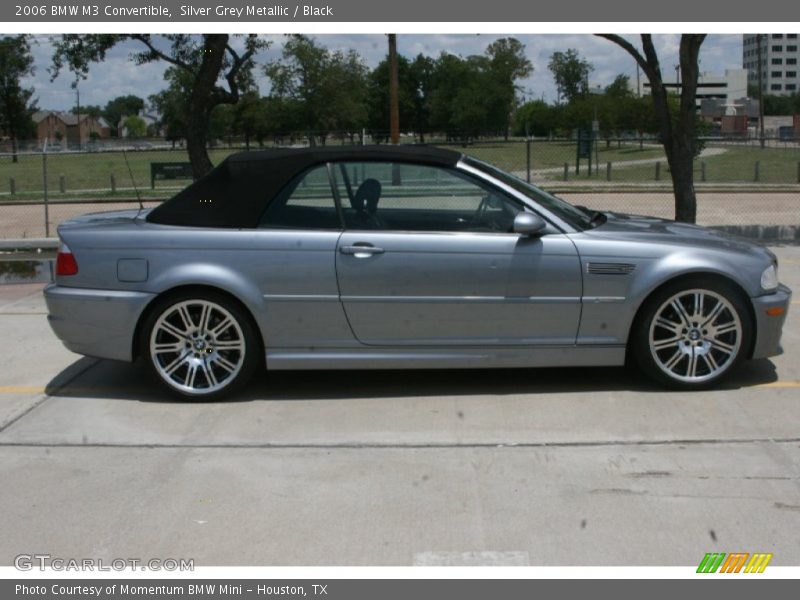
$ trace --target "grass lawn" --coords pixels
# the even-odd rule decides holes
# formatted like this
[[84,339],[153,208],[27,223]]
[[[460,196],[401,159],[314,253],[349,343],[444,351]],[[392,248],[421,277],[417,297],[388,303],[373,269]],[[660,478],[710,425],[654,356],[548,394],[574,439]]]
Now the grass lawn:
[[[641,149],[636,141],[619,146],[613,142],[609,148],[603,140],[598,143],[599,171],[588,176],[587,161],[583,158],[579,177],[574,174],[576,146],[574,142],[555,142],[533,141],[531,151],[534,182],[560,181],[563,177],[563,164],[569,164],[569,180],[606,181],[606,163],[612,162],[612,181],[637,183],[655,181],[655,161],[661,159],[661,181],[669,183],[670,177],[663,151],[659,146],[646,145]],[[63,152],[48,154],[48,196],[54,200],[131,198],[135,196],[128,167],[122,152],[103,152],[76,154]],[[695,163],[696,182],[701,182],[701,162],[705,162],[706,181],[710,183],[755,182],[755,162],[760,161],[760,183],[798,183],[798,166],[800,151],[799,147],[767,148],[709,144],[709,148],[724,148],[724,154],[705,157]],[[12,200],[41,200],[43,196],[43,163],[41,155],[20,155],[17,164],[8,156],[0,157],[0,202]],[[187,184],[188,180],[157,180],[155,191],[150,188],[150,162],[187,162],[186,150],[173,150],[152,150],[127,152],[127,157],[136,185],[144,198],[167,198]],[[524,176],[526,169],[526,144],[520,140],[508,143],[485,143],[443,146],[462,152]],[[218,148],[209,150],[215,164],[235,150]],[[111,177],[113,173],[116,183],[117,193],[111,193]],[[10,194],[10,178],[15,180],[15,196]],[[62,175],[66,193],[60,192]],[[645,164],[624,164],[644,160]]]

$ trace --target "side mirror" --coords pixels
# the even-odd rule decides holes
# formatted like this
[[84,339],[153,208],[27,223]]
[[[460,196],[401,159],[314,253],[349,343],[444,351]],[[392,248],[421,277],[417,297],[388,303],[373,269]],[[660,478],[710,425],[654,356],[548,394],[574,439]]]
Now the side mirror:
[[532,213],[520,212],[515,216],[513,227],[513,232],[529,236],[535,236],[543,232],[547,225],[545,221],[538,215]]

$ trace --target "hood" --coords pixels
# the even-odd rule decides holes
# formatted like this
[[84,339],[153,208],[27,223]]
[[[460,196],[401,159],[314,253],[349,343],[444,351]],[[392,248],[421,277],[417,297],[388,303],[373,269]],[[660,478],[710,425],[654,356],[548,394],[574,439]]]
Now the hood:
[[590,235],[595,235],[623,240],[662,243],[672,245],[683,245],[713,249],[734,251],[749,254],[766,254],[774,256],[771,252],[756,242],[724,232],[695,225],[655,217],[609,212],[604,212],[608,220],[594,229],[587,231]]

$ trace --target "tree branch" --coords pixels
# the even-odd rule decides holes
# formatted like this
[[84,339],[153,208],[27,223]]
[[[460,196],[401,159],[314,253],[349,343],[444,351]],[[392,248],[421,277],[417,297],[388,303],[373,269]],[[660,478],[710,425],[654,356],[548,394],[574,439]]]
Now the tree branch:
[[146,45],[149,51],[153,57],[163,60],[168,63],[192,73],[193,72],[190,66],[186,63],[161,52],[153,45],[149,35],[135,34],[130,35],[131,39],[137,40]]
[[633,57],[645,73],[648,78],[652,80],[651,76],[653,72],[646,58],[640,53],[636,47],[627,40],[621,36],[616,34],[594,34],[597,36],[609,40],[622,48]]

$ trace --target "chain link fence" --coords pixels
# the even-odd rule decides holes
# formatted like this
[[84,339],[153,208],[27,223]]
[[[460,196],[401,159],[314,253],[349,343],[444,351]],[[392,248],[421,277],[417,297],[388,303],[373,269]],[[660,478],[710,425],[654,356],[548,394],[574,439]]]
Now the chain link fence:
[[[58,223],[81,213],[139,207],[139,197],[146,207],[154,206],[190,183],[185,148],[170,148],[168,144],[146,143],[127,149],[94,147],[87,151],[24,152],[0,155],[0,239],[54,237]],[[453,143],[443,139],[430,141],[481,159],[573,202],[590,208],[673,218],[674,206],[669,168],[661,145],[655,139],[597,139],[580,145],[575,139],[517,139]],[[703,139],[701,152],[695,161],[695,182],[698,193],[698,224],[714,226],[800,226],[800,141],[778,139],[756,140]],[[210,156],[215,164],[231,153],[245,149],[239,145],[211,147]],[[329,138],[328,144],[344,144],[358,141],[358,137]],[[297,136],[293,145],[303,145],[302,137]]]

